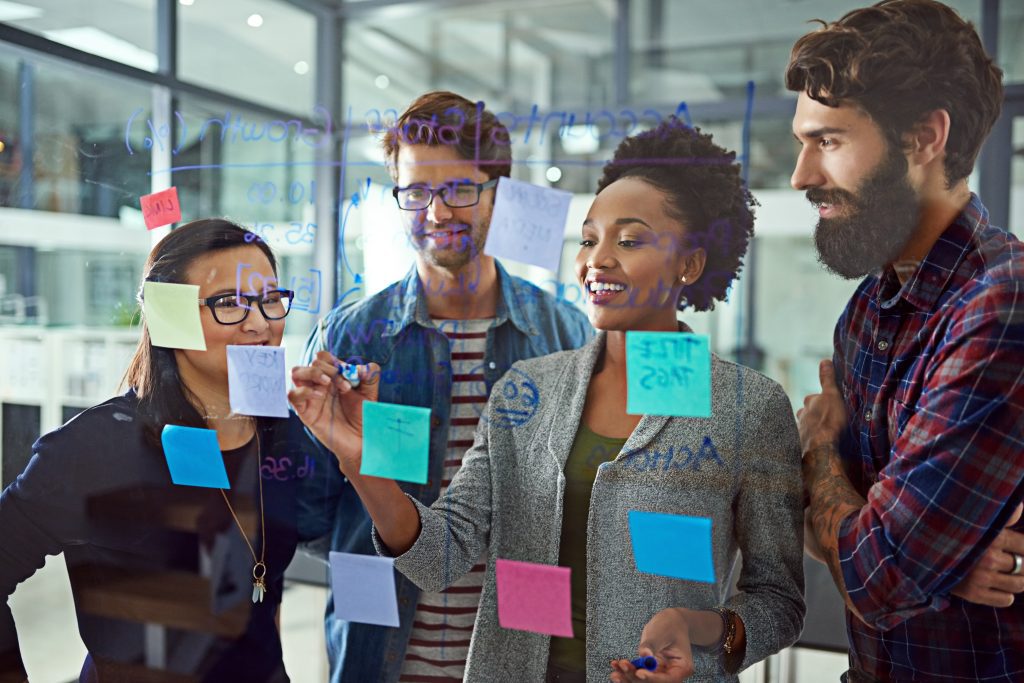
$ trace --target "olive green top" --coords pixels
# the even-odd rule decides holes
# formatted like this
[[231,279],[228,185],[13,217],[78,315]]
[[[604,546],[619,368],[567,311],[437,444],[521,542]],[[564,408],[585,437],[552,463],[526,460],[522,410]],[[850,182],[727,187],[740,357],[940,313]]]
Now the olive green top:
[[567,671],[586,672],[586,559],[587,555],[586,534],[591,495],[598,468],[601,464],[613,460],[619,453],[628,439],[605,437],[594,432],[581,422],[564,470],[565,480],[564,503],[558,565],[571,568],[571,611],[574,637],[570,639],[555,637],[551,639],[550,662]]

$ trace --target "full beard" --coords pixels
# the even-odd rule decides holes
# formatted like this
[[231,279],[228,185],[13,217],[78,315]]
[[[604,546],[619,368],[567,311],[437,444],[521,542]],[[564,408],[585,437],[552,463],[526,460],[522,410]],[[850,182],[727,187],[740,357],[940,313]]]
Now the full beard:
[[918,225],[921,209],[919,201],[907,178],[907,161],[901,153],[894,150],[872,175],[868,177],[854,193],[839,189],[829,190],[814,188],[806,192],[807,199],[815,204],[826,203],[845,210],[844,215],[832,218],[820,218],[815,230],[814,239],[819,261],[831,272],[846,279],[858,279],[877,272],[898,258]]

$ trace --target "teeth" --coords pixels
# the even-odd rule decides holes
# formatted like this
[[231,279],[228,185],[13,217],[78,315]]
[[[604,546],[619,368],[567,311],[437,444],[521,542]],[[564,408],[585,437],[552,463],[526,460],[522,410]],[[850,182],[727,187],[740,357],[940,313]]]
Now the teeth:
[[606,291],[624,291],[627,287],[616,283],[594,282],[589,283],[589,288],[591,292]]

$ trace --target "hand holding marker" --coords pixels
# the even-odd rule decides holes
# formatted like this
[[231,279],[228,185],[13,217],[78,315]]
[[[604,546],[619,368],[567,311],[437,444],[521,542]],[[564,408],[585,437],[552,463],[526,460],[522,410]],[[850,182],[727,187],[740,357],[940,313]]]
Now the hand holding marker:
[[655,657],[651,656],[643,656],[631,660],[631,664],[637,669],[645,669],[651,671],[657,670],[657,661]]
[[[348,364],[339,360],[337,364],[342,376],[348,381],[353,388],[358,387],[360,382],[358,374],[358,366]],[[323,318],[320,318],[317,325],[318,329],[320,344],[322,350],[329,351],[327,337],[326,326]]]

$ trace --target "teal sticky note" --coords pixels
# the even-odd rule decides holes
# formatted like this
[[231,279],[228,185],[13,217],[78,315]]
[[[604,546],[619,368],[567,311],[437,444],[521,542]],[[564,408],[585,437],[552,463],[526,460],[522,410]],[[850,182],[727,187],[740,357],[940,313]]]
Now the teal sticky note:
[[712,520],[708,518],[653,512],[646,512],[631,510],[629,514],[629,526],[634,556],[638,571],[653,574],[686,580],[714,583],[715,579],[712,545]]
[[627,414],[639,415],[643,414],[688,417],[712,417],[711,390],[711,360],[708,336],[678,332],[649,332],[627,331],[626,337],[627,385]]
[[428,476],[430,409],[418,407],[366,401],[363,405],[363,452],[360,473],[366,475],[425,484]]
[[177,425],[165,425],[161,435],[162,445],[173,483],[179,485],[229,489],[230,485],[217,439],[215,430],[196,428]]

